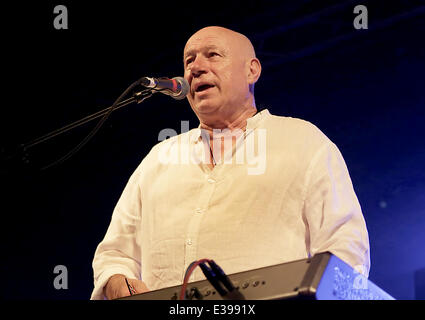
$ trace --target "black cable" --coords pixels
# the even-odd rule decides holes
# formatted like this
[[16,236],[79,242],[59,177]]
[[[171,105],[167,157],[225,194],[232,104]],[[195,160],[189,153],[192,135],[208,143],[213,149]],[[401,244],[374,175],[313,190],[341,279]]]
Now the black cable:
[[[238,288],[235,288],[230,280],[224,272],[213,260],[209,260],[208,263],[211,268],[205,265],[205,263],[201,263],[200,266],[204,274],[208,280],[222,297],[226,300],[245,300],[245,298]],[[220,285],[223,284],[225,288]]]
[[[110,108],[106,109],[102,119],[100,120],[92,131],[75,147],[65,155],[57,160],[45,166],[40,169],[42,171],[62,163],[67,160],[80,150],[98,131],[111,114],[116,108],[123,98],[135,87],[140,84],[140,80],[137,80],[128,87],[116,100]],[[57,130],[60,131],[61,129]],[[58,133],[53,136],[58,134]]]
[[28,149],[77,127],[102,116],[103,117],[91,132],[75,147],[65,155],[52,163],[41,168],[40,171],[42,171],[59,164],[67,160],[80,150],[98,131],[110,115],[114,111],[133,102],[140,103],[157,92],[164,91],[168,89],[146,88],[134,93],[131,98],[121,101],[131,90],[138,85],[141,85],[141,78],[128,87],[113,104],[113,105],[81,119],[30,141],[30,142],[18,145],[13,152],[3,154],[3,149],[1,156],[1,161],[10,161],[20,156],[23,160],[28,157],[27,153]]
[[215,260],[210,260],[209,263],[210,266],[212,270],[213,270],[217,277],[223,284],[229,292],[234,290],[235,288],[228,277],[227,276],[224,272],[214,261]]
[[[198,299],[203,299],[202,295],[196,287],[192,288],[189,294],[186,293],[186,288],[190,275],[197,266],[199,266],[209,282],[222,297],[226,300],[245,300],[244,295],[240,292],[238,287],[234,287],[234,286],[230,280],[224,272],[213,260],[207,259],[201,259],[191,263],[186,270],[183,283],[180,294],[180,300],[185,300],[186,296],[191,300],[194,297]],[[207,261],[210,267],[209,268],[206,264]],[[221,287],[223,283],[224,287]]]
[[[148,88],[137,93],[132,97],[122,101],[118,103],[115,107],[111,106],[97,112],[74,122],[51,132],[35,139],[27,143],[20,145],[20,148],[25,151],[32,147],[37,145],[52,138],[91,121],[109,112],[112,107],[113,111],[117,110],[130,103],[134,101],[136,97],[137,100],[137,95],[142,95],[142,98],[148,92],[150,91],[154,93],[156,92],[160,92],[167,89],[162,89]],[[139,103],[142,101],[137,101],[135,102]]]
[[[37,145],[52,138],[84,124],[89,122],[101,116],[106,114],[113,106],[109,106],[111,107],[106,108],[88,116],[81,119],[49,133],[35,139],[25,144],[22,144],[21,147],[25,150]],[[129,98],[116,105],[114,111],[126,105],[126,103],[134,98]]]
[[201,268],[204,274],[207,279],[216,290],[221,296],[225,296],[227,293],[227,291],[221,286],[219,281],[218,280],[217,276],[212,269],[205,265],[205,263],[200,263],[199,265]]
[[215,260],[211,260],[208,262],[210,266],[212,271],[216,274],[216,278],[225,286],[228,291],[225,295],[222,295],[224,299],[229,300],[245,300],[245,298],[241,292],[240,293],[239,288],[236,288],[225,273],[214,261]]

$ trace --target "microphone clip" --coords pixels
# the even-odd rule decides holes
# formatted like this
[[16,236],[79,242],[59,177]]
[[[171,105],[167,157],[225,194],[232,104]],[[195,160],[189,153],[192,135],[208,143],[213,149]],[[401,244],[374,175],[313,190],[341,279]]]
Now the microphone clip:
[[133,93],[132,96],[132,97],[137,104],[139,104],[142,102],[146,99],[152,96],[154,92],[152,90],[148,89],[143,89],[145,90],[138,91]]

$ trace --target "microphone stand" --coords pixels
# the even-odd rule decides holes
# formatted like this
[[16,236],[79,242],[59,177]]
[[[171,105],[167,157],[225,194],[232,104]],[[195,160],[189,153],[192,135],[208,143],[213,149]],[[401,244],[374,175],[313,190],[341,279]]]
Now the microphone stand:
[[39,144],[43,142],[51,139],[59,135],[82,125],[100,117],[108,113],[109,112],[117,110],[121,108],[134,102],[138,104],[142,102],[153,94],[150,88],[142,91],[134,93],[132,97],[122,101],[116,104],[99,111],[79,120],[46,134],[20,146],[25,152],[30,148]]
[[49,140],[57,136],[102,116],[103,117],[92,131],[73,149],[61,158],[50,164],[40,169],[44,170],[62,162],[68,159],[86,144],[90,139],[100,128],[113,111],[135,102],[138,104],[142,102],[153,95],[153,93],[162,91],[154,88],[145,88],[134,93],[133,93],[131,97],[124,100],[122,99],[132,90],[141,83],[139,79],[125,90],[115,102],[111,106],[97,112],[63,127],[39,137],[27,143],[19,145],[16,151],[10,156],[3,158],[7,161],[17,157],[21,155],[21,160],[28,164],[29,164],[27,150],[41,143]]

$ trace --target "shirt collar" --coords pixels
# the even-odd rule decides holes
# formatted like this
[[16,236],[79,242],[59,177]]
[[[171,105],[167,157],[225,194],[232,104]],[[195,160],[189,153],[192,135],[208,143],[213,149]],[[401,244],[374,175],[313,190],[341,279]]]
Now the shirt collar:
[[[263,111],[258,112],[253,116],[252,117],[247,119],[247,125],[246,130],[253,130],[257,128],[262,120],[263,120],[270,115],[270,112],[266,109],[261,110]],[[193,133],[190,138],[191,142],[194,143],[198,141],[202,138],[202,133],[200,123],[197,128],[193,129]]]

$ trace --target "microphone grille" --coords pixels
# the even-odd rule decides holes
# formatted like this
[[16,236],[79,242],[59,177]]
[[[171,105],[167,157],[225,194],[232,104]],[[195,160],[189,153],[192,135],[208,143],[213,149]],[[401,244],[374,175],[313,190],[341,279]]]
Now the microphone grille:
[[180,100],[185,98],[189,92],[189,90],[190,88],[188,83],[187,80],[182,77],[174,77],[173,79],[177,81],[180,85],[180,93],[176,95],[171,96],[176,100]]

